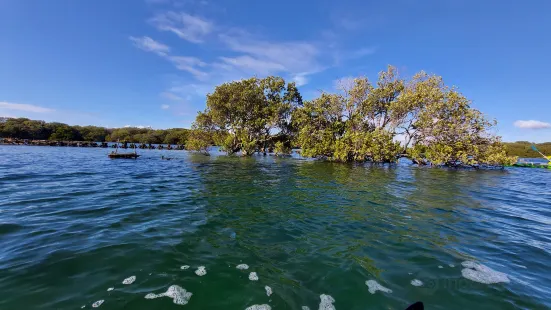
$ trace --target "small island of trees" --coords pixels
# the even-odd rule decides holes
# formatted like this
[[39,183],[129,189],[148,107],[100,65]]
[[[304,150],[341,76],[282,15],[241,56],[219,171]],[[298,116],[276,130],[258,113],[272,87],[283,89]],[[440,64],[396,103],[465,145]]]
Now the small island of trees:
[[189,149],[206,152],[212,141],[229,154],[239,152],[247,157],[257,151],[265,153],[272,148],[276,154],[288,154],[292,147],[299,147],[303,156],[342,162],[360,162],[393,163],[401,156],[407,156],[420,165],[429,163],[449,166],[502,165],[515,163],[516,158],[507,154],[506,147],[492,131],[497,122],[488,120],[481,112],[471,107],[471,102],[454,87],[446,86],[440,76],[419,72],[409,80],[400,78],[395,67],[390,66],[381,72],[375,84],[365,77],[359,77],[348,83],[342,82],[338,93],[323,93],[317,98],[304,102],[294,83],[286,83],[281,77],[254,78],[226,83],[216,87],[213,93],[207,95],[206,109],[199,113],[192,127],[187,144]]

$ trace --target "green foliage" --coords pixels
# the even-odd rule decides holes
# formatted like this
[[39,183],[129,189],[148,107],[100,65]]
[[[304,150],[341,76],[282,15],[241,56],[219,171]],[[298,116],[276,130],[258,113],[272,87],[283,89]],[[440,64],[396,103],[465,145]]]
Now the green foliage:
[[[303,156],[324,158],[339,161],[395,162],[399,153],[404,152],[417,163],[430,163],[438,165],[457,166],[485,164],[502,165],[517,160],[508,156],[499,138],[490,132],[496,122],[490,122],[478,111],[470,107],[470,101],[455,89],[445,86],[441,77],[429,75],[423,72],[417,74],[409,81],[399,78],[395,67],[389,66],[386,71],[380,72],[376,85],[371,84],[367,78],[361,77],[346,85],[341,83],[341,92],[337,94],[323,94],[317,98],[305,103],[294,111],[292,120],[297,131],[296,142],[302,149]],[[402,145],[397,141],[403,141]]]
[[174,144],[185,145],[189,133],[189,129],[177,128],[162,130],[155,130],[148,128],[140,128],[130,127],[111,129],[94,126],[72,126],[58,122],[47,123],[43,121],[31,120],[24,118],[2,118],[0,121],[0,137],[23,139],[65,141],[79,141],[102,142],[109,141],[114,142],[118,141],[131,143]]
[[194,128],[209,133],[204,135],[197,135],[214,141],[225,151],[229,154],[240,152],[244,155],[251,155],[256,151],[273,147],[273,139],[276,134],[287,134],[291,133],[290,115],[293,108],[303,102],[294,83],[285,84],[284,80],[279,77],[268,77],[263,79],[253,78],[218,85],[213,93],[207,95],[207,107],[204,112],[199,113],[194,124]]
[[208,149],[212,144],[212,134],[206,130],[194,128],[189,132],[189,136],[186,145],[186,149],[198,151],[209,155]]
[[551,156],[551,142],[542,143],[538,144],[525,141],[516,141],[518,142],[504,143],[506,150],[507,155],[511,156],[515,156],[527,158],[539,158],[542,156],[534,150],[532,150],[531,145],[535,145],[538,150],[547,156]]

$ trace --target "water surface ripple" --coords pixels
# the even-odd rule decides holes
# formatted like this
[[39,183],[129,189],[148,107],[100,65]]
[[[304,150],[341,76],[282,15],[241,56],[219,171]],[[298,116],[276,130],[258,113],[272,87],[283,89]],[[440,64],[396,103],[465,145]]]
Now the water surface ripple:
[[[268,304],[274,309],[318,309],[321,294],[331,295],[336,309],[404,309],[408,304],[421,300],[431,309],[551,309],[551,279],[548,274],[551,257],[551,172],[543,169],[507,169],[503,171],[461,171],[412,167],[404,162],[393,167],[335,164],[294,158],[205,156],[179,151],[146,150],[138,160],[109,160],[105,149],[10,146],[0,147],[0,309],[70,309],[91,308],[94,302],[104,300],[99,309],[242,309],[257,304]],[[461,263],[472,261],[506,274],[510,282],[483,284],[463,278]],[[177,285],[194,294],[185,306],[174,304],[172,298],[144,299],[148,293],[158,294],[169,292],[170,285]],[[370,294],[366,280],[374,280],[392,292],[377,291]],[[200,278],[194,273],[202,265],[208,273]],[[121,284],[132,275],[137,279],[131,284]],[[257,272],[258,281],[249,280],[250,272]],[[238,264],[248,264],[249,270],[236,269]],[[265,286],[269,286],[274,294],[267,296]],[[171,161],[161,160],[161,155],[172,157]]]

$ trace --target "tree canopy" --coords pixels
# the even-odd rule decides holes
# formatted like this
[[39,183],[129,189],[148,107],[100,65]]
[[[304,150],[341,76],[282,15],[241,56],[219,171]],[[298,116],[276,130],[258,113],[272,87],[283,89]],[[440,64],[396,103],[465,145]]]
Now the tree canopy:
[[431,164],[452,166],[485,164],[500,165],[513,162],[500,138],[492,132],[496,122],[490,121],[479,111],[471,107],[471,103],[457,88],[446,86],[440,76],[419,72],[409,80],[400,77],[395,67],[390,66],[380,73],[375,84],[365,77],[359,77],[351,81],[341,83],[337,93],[321,93],[319,97],[304,102],[294,83],[287,84],[280,77],[254,78],[222,84],[207,96],[207,109],[199,113],[194,124],[196,149],[205,150],[206,140],[212,141],[230,154],[240,151],[243,155],[250,155],[256,151],[266,152],[266,148],[275,148],[277,153],[288,153],[293,145],[300,147],[303,156],[346,162],[354,161],[395,162],[401,156],[407,156],[420,164]]
[[[203,133],[195,132],[194,137],[211,140],[229,154],[240,152],[245,155],[252,155],[257,149],[265,152],[268,148],[273,147],[278,136],[287,136],[291,133],[290,118],[292,110],[298,105],[302,105],[302,99],[294,83],[286,83],[281,77],[268,77],[263,79],[253,78],[227,83],[217,86],[213,93],[207,95],[206,110],[199,113],[193,126],[194,129]],[[204,143],[194,143],[197,149],[203,150]],[[291,138],[283,139],[286,143],[290,144]]]

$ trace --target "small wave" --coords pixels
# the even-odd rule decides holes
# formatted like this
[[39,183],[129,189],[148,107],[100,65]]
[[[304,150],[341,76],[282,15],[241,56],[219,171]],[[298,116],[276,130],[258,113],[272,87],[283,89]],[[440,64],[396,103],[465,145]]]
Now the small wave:
[[385,287],[381,285],[377,282],[374,280],[369,280],[364,283],[368,286],[368,289],[371,294],[375,294],[377,291],[381,291],[385,293],[392,293],[392,290]]
[[136,276],[133,276],[129,277],[123,280],[122,284],[129,285],[133,283],[136,280]]
[[273,291],[272,291],[271,287],[267,286],[265,286],[266,293],[268,297],[272,295]]
[[113,291],[114,289],[115,288],[111,287],[106,290],[108,291]]
[[419,287],[417,286],[422,286],[423,284],[423,282],[421,280],[415,279],[411,281],[411,285],[415,286]]
[[334,305],[332,304],[336,301],[335,300],[332,296],[324,294],[322,294],[321,296],[320,294],[320,299],[319,310],[334,310],[336,309]]
[[99,300],[95,302],[92,305],[93,308],[97,308],[101,306],[104,302],[104,300]]
[[195,271],[196,275],[201,276],[203,276],[207,274],[206,269],[204,266],[201,266]]
[[183,288],[177,285],[171,285],[165,293],[156,294],[152,293],[147,294],[145,297],[147,299],[153,299],[163,297],[168,297],[173,299],[173,303],[179,305],[184,305],[188,303],[190,299],[193,294],[190,292],[188,292]]
[[509,283],[510,281],[507,274],[494,270],[482,264],[471,261],[464,261],[461,266],[465,267],[462,271],[462,275],[469,280],[485,284],[505,283]]
[[249,275],[249,280],[253,281],[257,281],[259,279],[257,273],[255,272],[251,272]]
[[245,270],[249,268],[250,267],[246,264],[240,264],[235,267],[240,270]]
[[246,308],[245,310],[271,310],[271,308],[270,306],[266,304],[261,304],[263,305],[254,305]]
[[179,268],[182,270],[186,270],[190,268],[190,266],[188,265],[184,265]]

